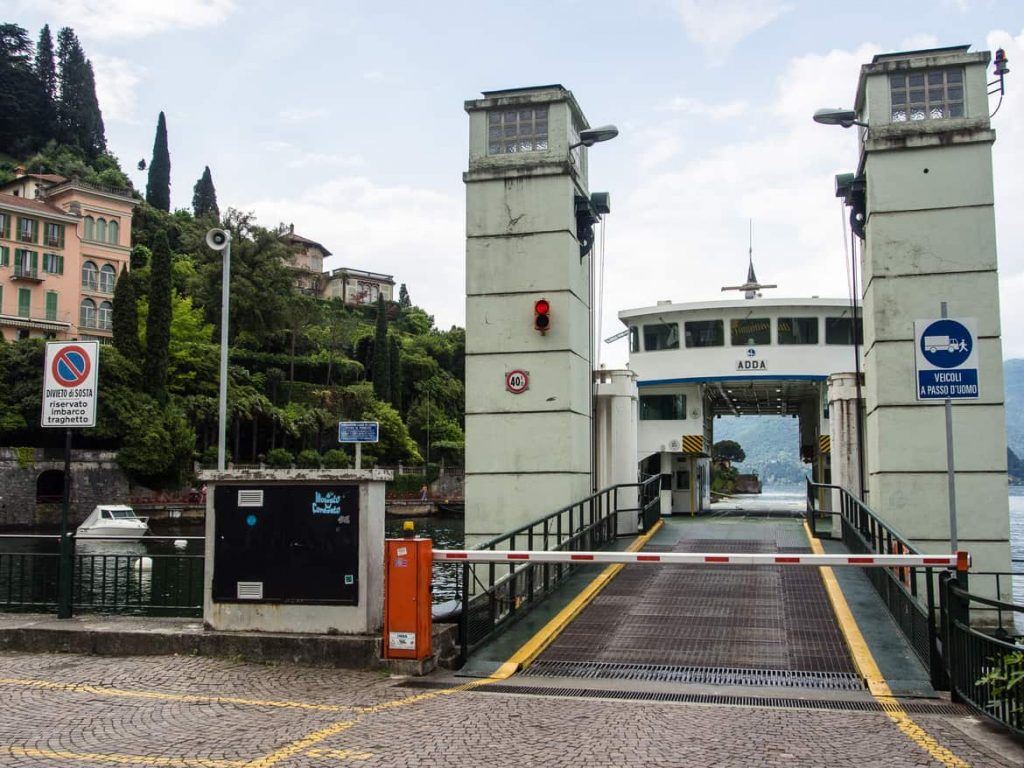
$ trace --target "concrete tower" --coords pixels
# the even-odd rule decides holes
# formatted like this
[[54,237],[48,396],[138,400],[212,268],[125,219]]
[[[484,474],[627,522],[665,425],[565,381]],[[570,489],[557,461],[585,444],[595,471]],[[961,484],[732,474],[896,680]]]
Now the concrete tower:
[[[559,85],[485,92],[482,99],[465,102],[470,122],[469,169],[464,175],[467,193],[466,484],[466,535],[470,546],[588,496],[592,486],[590,257],[580,254],[592,208],[588,192],[586,147],[571,148],[588,124],[572,93]],[[542,298],[550,304],[550,327],[545,333],[535,328],[535,305]],[[513,371],[525,372],[509,386],[508,377]]]
[[[861,130],[860,176],[866,183],[865,199],[866,235],[863,256],[867,482],[871,506],[926,551],[943,551],[950,545],[943,401],[936,405],[916,401],[914,320],[939,317],[941,301],[947,301],[949,316],[978,318],[981,394],[978,400],[953,402],[959,547],[971,551],[978,571],[1009,571],[1005,422],[991,150],[996,135],[990,126],[987,78],[988,52],[970,52],[964,46],[878,56],[862,67],[855,108],[867,127]],[[991,589],[979,580],[974,588]]]

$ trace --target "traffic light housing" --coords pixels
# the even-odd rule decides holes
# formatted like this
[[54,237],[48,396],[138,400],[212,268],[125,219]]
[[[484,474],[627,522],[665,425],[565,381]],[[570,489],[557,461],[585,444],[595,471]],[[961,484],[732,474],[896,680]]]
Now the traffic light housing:
[[542,298],[535,302],[534,311],[534,328],[544,335],[550,328],[550,304],[547,299]]

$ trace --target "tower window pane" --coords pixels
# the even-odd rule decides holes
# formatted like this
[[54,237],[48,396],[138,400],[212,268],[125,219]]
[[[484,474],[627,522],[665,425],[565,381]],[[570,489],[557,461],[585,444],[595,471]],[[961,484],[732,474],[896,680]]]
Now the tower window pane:
[[488,154],[516,154],[521,152],[544,151],[548,150],[548,107],[540,107],[511,110],[505,109],[497,109],[488,113]]
[[889,76],[891,113],[891,122],[902,122],[918,120],[962,117],[964,112],[963,74],[961,69],[931,70],[925,73],[894,73]]

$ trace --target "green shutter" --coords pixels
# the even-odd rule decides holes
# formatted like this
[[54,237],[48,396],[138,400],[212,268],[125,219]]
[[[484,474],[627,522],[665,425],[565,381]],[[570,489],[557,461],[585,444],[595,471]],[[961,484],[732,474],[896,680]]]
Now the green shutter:
[[18,270],[22,267],[24,259],[24,249],[16,249],[15,251],[14,266],[15,270]]
[[46,293],[46,320],[57,320],[57,306],[58,294],[55,292],[51,291]]
[[58,225],[58,231],[59,235],[58,237],[59,243],[59,247],[63,248],[65,244],[65,225]]
[[64,256],[60,254],[57,258],[57,274],[63,275],[64,271]]
[[24,288],[19,288],[18,295],[18,315],[22,317],[30,317],[31,301],[31,290]]
[[39,224],[38,220],[33,219],[31,222],[32,229],[31,230],[32,242],[34,243],[38,242],[39,238]]
[[5,267],[9,265],[9,248],[6,246],[0,246],[0,265]]
[[11,216],[5,213],[0,213],[0,236],[6,239],[10,237],[9,231]]
[[39,265],[38,258],[38,252],[32,251],[30,253],[30,265],[32,273],[37,273]]

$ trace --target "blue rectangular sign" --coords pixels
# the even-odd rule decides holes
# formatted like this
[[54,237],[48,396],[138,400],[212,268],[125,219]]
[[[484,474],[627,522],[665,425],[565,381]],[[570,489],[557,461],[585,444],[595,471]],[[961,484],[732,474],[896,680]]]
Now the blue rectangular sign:
[[918,399],[922,400],[935,399],[941,400],[950,399],[962,399],[977,398],[979,394],[978,373],[977,369],[955,369],[953,370],[924,370],[918,371]]
[[338,443],[376,443],[379,439],[379,422],[340,422],[338,430]]

